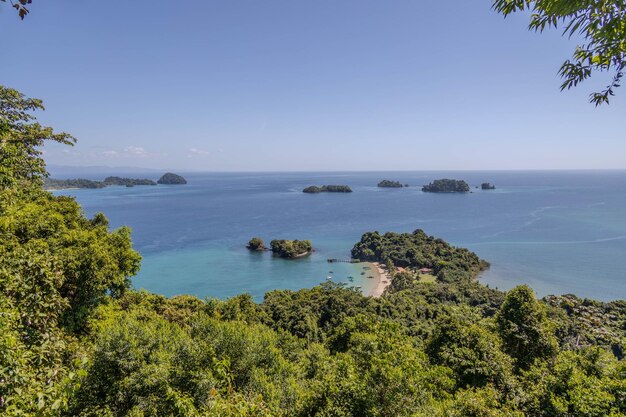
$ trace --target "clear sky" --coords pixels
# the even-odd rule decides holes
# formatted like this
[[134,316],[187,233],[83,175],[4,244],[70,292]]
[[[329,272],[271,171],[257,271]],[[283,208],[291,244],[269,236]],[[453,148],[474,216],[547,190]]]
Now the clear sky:
[[39,116],[41,121],[75,135],[79,141],[75,147],[46,146],[46,159],[50,164],[127,166],[206,171],[508,169],[626,168],[626,87],[619,90],[611,105],[597,108],[587,102],[587,95],[607,82],[600,76],[572,91],[560,93],[557,71],[576,45],[556,31],[540,34],[527,31],[527,16],[519,15],[504,19],[491,10],[490,1],[408,0],[270,0],[108,1],[34,0],[30,14],[23,23],[4,2],[0,7],[1,83],[45,100],[47,110]]

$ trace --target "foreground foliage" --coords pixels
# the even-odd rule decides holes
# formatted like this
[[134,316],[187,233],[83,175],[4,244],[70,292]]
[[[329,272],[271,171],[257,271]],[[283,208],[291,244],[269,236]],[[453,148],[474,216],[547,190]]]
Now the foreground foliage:
[[620,85],[626,65],[626,1],[619,0],[493,0],[494,9],[505,16],[515,12],[528,10],[532,13],[529,29],[542,32],[548,28],[562,29],[564,35],[581,39],[573,54],[573,59],[565,61],[562,65],[559,72],[563,80],[561,90],[573,88],[597,72],[611,72],[611,79],[605,89],[590,95],[590,101],[596,105],[607,103]]
[[484,263],[475,255],[417,231],[412,234],[367,234],[354,248],[361,255],[385,258],[393,268],[402,264],[430,265],[437,270],[438,282],[423,284],[411,269],[398,273],[382,298],[366,298],[354,289],[330,283],[299,291],[273,290],[259,304],[245,293],[224,301],[183,296],[169,298],[130,290],[130,277],[138,271],[140,258],[132,248],[129,229],[110,230],[102,213],[89,220],[72,198],[54,196],[42,190],[44,166],[36,147],[45,139],[70,140],[36,124],[27,112],[41,104],[6,89],[0,91],[1,160],[0,195],[0,413],[9,416],[240,416],[360,416],[448,416],[626,416],[626,364],[623,358],[626,332],[626,304],[622,301],[604,303],[567,296],[536,300],[531,288],[520,286],[506,294],[483,286],[471,279]]

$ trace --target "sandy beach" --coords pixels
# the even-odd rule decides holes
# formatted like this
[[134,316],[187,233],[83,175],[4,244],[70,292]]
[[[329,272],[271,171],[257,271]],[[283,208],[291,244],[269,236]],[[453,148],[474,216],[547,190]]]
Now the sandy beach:
[[365,295],[374,297],[376,298],[381,296],[386,288],[390,285],[391,281],[390,277],[386,269],[383,265],[377,262],[369,263],[368,264],[371,268],[370,272],[374,280],[374,285]]

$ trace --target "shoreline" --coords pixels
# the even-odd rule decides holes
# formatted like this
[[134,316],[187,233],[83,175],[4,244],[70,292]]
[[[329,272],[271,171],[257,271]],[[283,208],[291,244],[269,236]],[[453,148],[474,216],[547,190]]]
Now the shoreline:
[[368,292],[364,296],[370,296],[374,298],[379,298],[384,292],[386,288],[390,285],[391,281],[390,275],[386,269],[383,265],[377,262],[367,262],[366,264],[371,268],[370,271],[374,278],[374,284]]

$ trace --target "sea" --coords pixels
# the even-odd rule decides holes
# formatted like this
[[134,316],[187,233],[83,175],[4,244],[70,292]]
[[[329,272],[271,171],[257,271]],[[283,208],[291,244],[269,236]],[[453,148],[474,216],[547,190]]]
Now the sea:
[[[101,189],[60,190],[53,193],[74,196],[89,217],[100,211],[107,216],[112,227],[130,226],[135,248],[143,257],[141,271],[132,280],[134,288],[147,290],[169,296],[185,294],[222,299],[248,292],[258,301],[271,290],[309,288],[328,280],[361,287],[366,293],[373,283],[360,265],[327,262],[328,258],[348,259],[353,245],[368,231],[411,232],[419,228],[456,246],[469,248],[492,265],[478,279],[491,287],[506,290],[520,284],[529,284],[539,296],[574,293],[579,296],[608,301],[626,298],[626,171],[604,171],[329,172],[267,173],[181,173],[188,181],[187,185],[112,187]],[[252,253],[244,247],[256,235],[268,244],[273,239],[309,239],[316,250],[310,257],[294,260],[279,259],[268,253]],[[422,193],[421,186],[439,178],[463,179],[471,185],[473,192],[464,194]],[[301,192],[307,185],[348,184],[354,192],[309,194]],[[402,188],[378,188],[377,183],[382,179],[395,180],[410,186]],[[495,184],[496,190],[484,191],[475,187],[484,182]],[[135,173],[131,177],[159,178],[160,174],[139,175]]]

